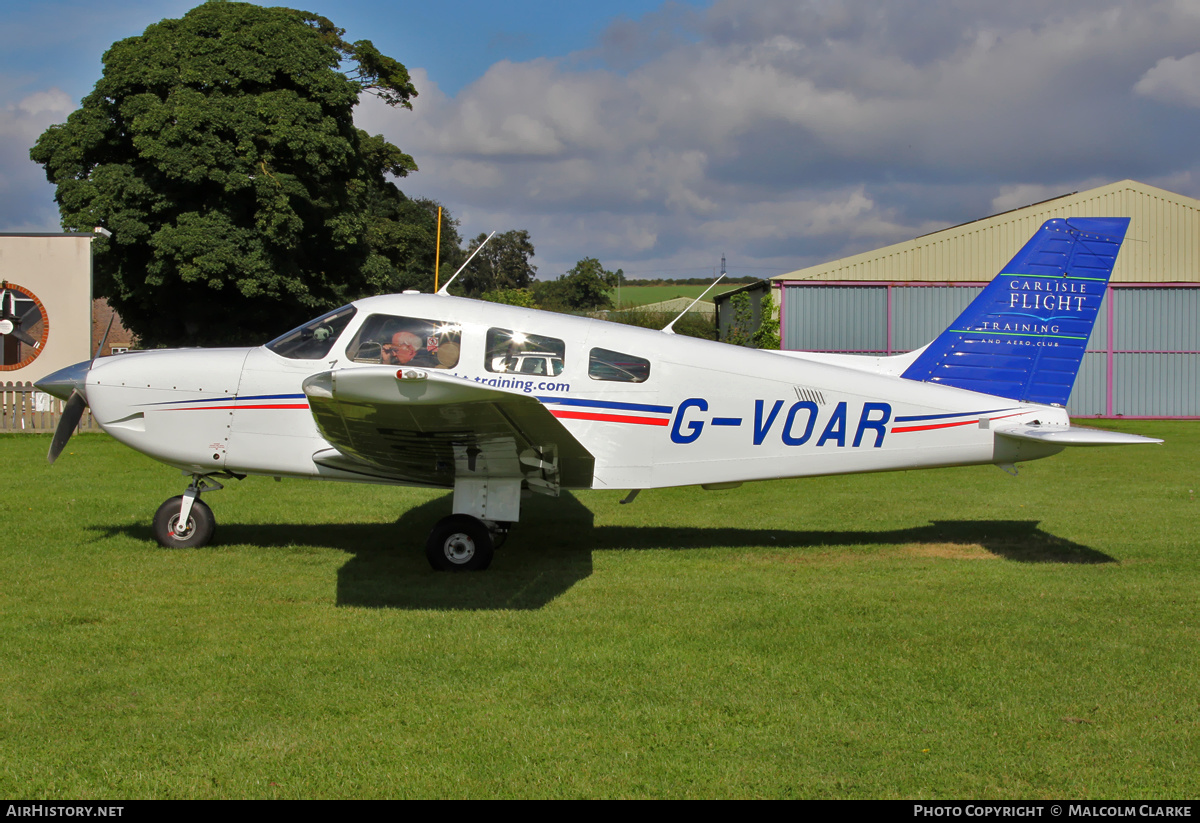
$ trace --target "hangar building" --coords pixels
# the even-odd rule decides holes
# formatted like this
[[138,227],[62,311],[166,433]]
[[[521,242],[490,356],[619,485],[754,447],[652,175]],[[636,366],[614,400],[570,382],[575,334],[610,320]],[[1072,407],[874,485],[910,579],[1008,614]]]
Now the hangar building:
[[1112,417],[1200,417],[1200,201],[1128,179],[1095,189],[1074,193],[926,235],[915,239],[771,278],[778,292],[782,349],[888,355],[906,352],[925,345],[945,329],[1047,219],[1074,217],[1131,217],[1131,222],[1078,378],[1067,406],[1072,415]]

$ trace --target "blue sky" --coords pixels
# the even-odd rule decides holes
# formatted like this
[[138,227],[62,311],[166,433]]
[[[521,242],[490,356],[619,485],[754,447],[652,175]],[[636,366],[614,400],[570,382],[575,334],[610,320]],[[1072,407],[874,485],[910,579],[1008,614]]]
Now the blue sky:
[[[1200,197],[1200,0],[1086,0],[983,2],[956,0],[789,0],[661,2],[620,0],[598,4],[453,0],[424,4],[343,0],[302,4],[407,64],[420,94],[412,112],[391,110],[367,99],[355,115],[360,127],[385,135],[415,157],[422,171],[401,182],[407,194],[438,198],[461,220],[464,235],[521,227],[532,232],[541,277],[553,277],[587,255],[640,276],[699,276],[711,271],[725,252],[733,274],[777,274],[1075,190],[1129,178]],[[107,45],[166,17],[180,17],[194,2],[132,0],[111,8],[60,0],[0,12],[0,231],[56,230],[52,190],[26,152],[41,130],[64,119],[97,80]]]
[[[663,6],[661,0],[614,0],[594,5],[543,0],[509,0],[505,2],[481,2],[477,0],[439,0],[435,2],[381,2],[377,0],[338,0],[334,2],[297,3],[293,6],[324,15],[346,30],[348,39],[369,39],[382,50],[411,66],[424,67],[446,93],[453,94],[483,73],[492,64],[503,59],[518,61],[583,52],[594,47],[604,31],[621,18],[638,18]],[[116,40],[139,34],[150,24],[165,18],[178,18],[197,5],[196,0],[130,0],[114,8],[72,0],[51,0],[18,8],[16,3],[3,4],[0,70],[8,81],[18,77],[26,90],[55,85],[77,99],[85,95],[100,76],[102,53]],[[703,8],[706,3],[675,1],[680,8]]]

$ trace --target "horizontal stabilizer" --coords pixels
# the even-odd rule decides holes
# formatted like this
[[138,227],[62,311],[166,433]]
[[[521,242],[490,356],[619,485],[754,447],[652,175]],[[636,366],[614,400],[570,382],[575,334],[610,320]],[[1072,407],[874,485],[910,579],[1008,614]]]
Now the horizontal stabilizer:
[[1072,426],[1021,426],[996,430],[995,434],[1017,440],[1054,444],[1061,446],[1098,446],[1152,444],[1162,444],[1161,440],[1126,433]]

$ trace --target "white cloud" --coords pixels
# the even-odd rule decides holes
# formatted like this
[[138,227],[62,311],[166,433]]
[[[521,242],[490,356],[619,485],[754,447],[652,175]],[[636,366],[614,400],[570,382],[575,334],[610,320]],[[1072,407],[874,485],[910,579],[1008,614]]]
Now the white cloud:
[[496,63],[474,83],[448,98],[421,71],[412,72],[421,94],[412,111],[381,118],[365,104],[362,117],[415,157],[422,171],[404,183],[405,190],[437,197],[463,218],[465,235],[487,228],[529,228],[547,268],[562,270],[582,256],[598,256],[611,265],[716,259],[722,251],[795,267],[1059,194],[1122,178],[1200,181],[1193,140],[1200,121],[1191,108],[1145,110],[1145,96],[1189,107],[1200,107],[1200,53],[1191,54],[1200,37],[1200,18],[1189,4],[1150,0],[1133,9],[1118,1],[1046,3],[1018,0],[999,6],[931,0],[817,2],[724,0],[703,12],[664,11],[637,21],[619,20],[587,56]]
[[29,159],[29,150],[43,131],[52,124],[64,122],[76,103],[60,89],[52,88],[34,92],[17,101],[0,105],[0,219],[0,231],[60,231],[57,208],[53,201],[53,187],[47,182],[42,168]]
[[[991,201],[991,208],[994,213],[1006,212],[1070,193],[1071,189],[1065,190],[1056,185],[1035,184],[1025,183],[1001,186],[1000,191]],[[1097,185],[1107,182],[1114,181],[1098,181]]]
[[0,111],[0,132],[7,136],[38,134],[56,120],[63,120],[75,107],[74,102],[63,92],[56,88],[52,88],[35,92],[17,101],[4,104]]
[[1165,57],[1160,60],[1140,78],[1133,88],[1136,93],[1167,103],[1200,108],[1200,52],[1196,52],[1181,58]]

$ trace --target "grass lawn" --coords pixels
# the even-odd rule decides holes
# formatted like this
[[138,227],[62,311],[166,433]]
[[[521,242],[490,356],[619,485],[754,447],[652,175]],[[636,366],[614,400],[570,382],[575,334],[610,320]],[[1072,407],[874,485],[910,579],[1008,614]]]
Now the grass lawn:
[[[705,285],[633,286],[623,285],[620,290],[620,307],[635,307],[682,297],[694,299],[700,296],[709,287]],[[715,295],[738,288],[745,284],[736,284],[732,286],[721,284],[708,295],[705,302],[711,302]],[[610,294],[614,306],[617,306],[617,293],[614,289]]]
[[1165,446],[1075,450],[1022,467],[1019,478],[985,467],[749,484],[733,491],[650,490],[625,507],[620,492],[589,492],[532,501],[488,573],[459,575],[430,572],[421,549],[429,525],[449,510],[449,495],[429,491],[251,478],[206,496],[218,519],[216,543],[202,550],[168,551],[152,543],[148,522],[159,503],[183,490],[184,478],[101,435],[79,435],[54,467],[45,464],[48,435],[0,435],[4,471],[0,523],[0,796],[29,798],[616,797],[1195,798],[1200,791],[1200,423],[1103,422],[1103,426],[1165,438]]

